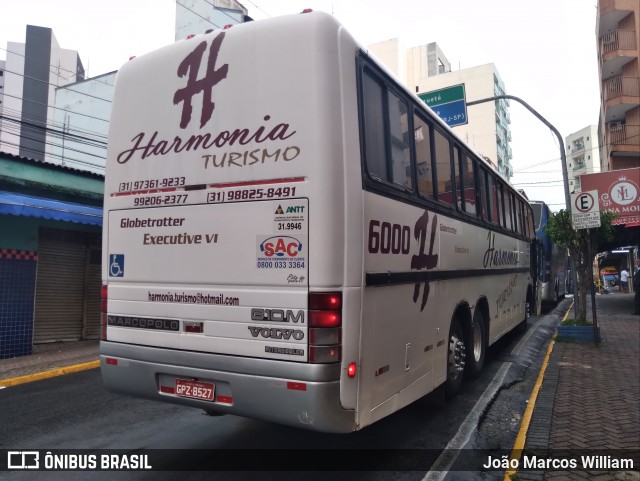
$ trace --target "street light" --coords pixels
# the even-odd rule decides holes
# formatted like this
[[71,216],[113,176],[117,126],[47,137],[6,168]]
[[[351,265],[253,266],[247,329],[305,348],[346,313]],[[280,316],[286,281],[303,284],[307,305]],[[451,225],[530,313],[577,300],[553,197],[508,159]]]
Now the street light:
[[[558,139],[560,149],[565,199],[565,207],[567,211],[571,212],[571,205],[568,178],[568,174],[564,144],[563,138],[555,127],[527,103],[520,98],[510,95],[499,95],[493,97],[467,102],[467,106],[504,99],[513,100],[520,103],[526,108],[550,129],[555,134]],[[571,258],[572,281],[574,288],[574,302],[576,317],[577,317],[579,297],[575,291],[577,288],[577,275],[575,267],[575,259]]]

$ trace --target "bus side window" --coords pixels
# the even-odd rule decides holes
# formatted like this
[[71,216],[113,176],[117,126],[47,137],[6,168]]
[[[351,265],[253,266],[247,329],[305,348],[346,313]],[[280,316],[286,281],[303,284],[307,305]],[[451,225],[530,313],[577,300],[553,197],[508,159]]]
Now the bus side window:
[[491,223],[498,225],[502,225],[500,220],[501,216],[501,192],[499,192],[497,182],[491,173],[488,173],[488,180],[490,200],[490,205]]
[[430,147],[430,131],[429,124],[424,121],[419,117],[414,115],[414,132],[416,159],[418,190],[421,196],[433,198],[434,194],[433,175],[432,163]]
[[387,180],[385,156],[386,158],[385,149],[384,108],[383,87],[376,81],[365,71],[363,77],[364,130],[365,146],[365,154],[367,169],[371,177],[377,180]]
[[450,144],[447,138],[439,131],[434,128],[434,149],[436,170],[436,174],[438,190],[438,200],[449,204],[453,204],[455,191],[453,191],[451,167],[451,161]]
[[410,148],[408,132],[408,111],[406,103],[391,92],[388,92],[388,110],[390,151],[391,171],[391,182],[397,186],[404,188],[412,189],[412,182],[410,158]]
[[465,154],[461,154],[461,164],[462,184],[461,184],[464,209],[468,214],[477,215],[477,211],[475,189],[474,162]]
[[511,230],[515,230],[512,220],[512,202],[511,197],[508,191],[504,192],[503,186],[504,185],[500,184],[500,190],[503,191],[503,201],[505,208],[505,225],[506,229]]
[[461,174],[460,163],[461,154],[458,146],[454,144],[453,151],[454,179],[456,185],[455,192],[456,206],[457,204],[458,211],[464,211],[463,198],[463,194],[464,190],[463,181]]
[[478,187],[480,192],[481,212],[482,219],[486,221],[490,221],[489,201],[489,197],[487,194],[487,173],[485,169],[481,168],[479,171]]

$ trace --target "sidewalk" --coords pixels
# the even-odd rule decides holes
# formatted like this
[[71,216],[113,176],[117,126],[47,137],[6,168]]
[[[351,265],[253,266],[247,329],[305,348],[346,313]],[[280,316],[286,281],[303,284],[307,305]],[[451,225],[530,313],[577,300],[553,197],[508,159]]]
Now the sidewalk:
[[99,367],[98,357],[99,340],[93,341],[85,341],[65,342],[35,345],[32,355],[0,360],[0,387],[4,387],[86,369]]
[[[629,481],[640,481],[640,467],[637,463],[640,446],[640,316],[633,315],[633,295],[617,292],[596,296],[596,315],[602,338],[601,344],[597,347],[592,343],[556,342],[553,349],[534,411],[525,446],[525,452],[537,452],[548,449],[549,456],[569,450],[580,455],[595,454],[614,458],[631,457],[635,459],[634,471],[613,469],[588,471],[580,469],[538,471],[525,471],[518,473],[520,480],[564,481],[568,480]],[[587,318],[592,319],[591,299],[588,295]],[[568,317],[575,316],[573,308]]]

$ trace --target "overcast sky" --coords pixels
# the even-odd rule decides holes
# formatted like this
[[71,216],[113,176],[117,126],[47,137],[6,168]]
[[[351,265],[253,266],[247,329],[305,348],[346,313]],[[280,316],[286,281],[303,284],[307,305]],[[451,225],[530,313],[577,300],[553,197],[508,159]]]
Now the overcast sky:
[[[533,2],[510,0],[394,0],[243,0],[243,4],[255,20],[301,11],[304,7],[333,13],[362,44],[369,44],[392,38],[399,38],[402,46],[407,48],[436,41],[455,70],[491,63],[495,64],[509,94],[522,98],[557,128],[564,137],[589,125],[597,125],[600,103],[595,28],[597,0],[537,0]],[[27,24],[52,28],[60,47],[78,51],[90,77],[116,70],[133,55],[140,55],[174,41],[176,4],[174,0],[22,0],[4,6],[0,19],[0,59],[5,59],[7,41],[23,43]],[[555,135],[517,102],[510,102],[513,161],[515,174],[511,182],[524,189],[531,200],[546,200],[556,210],[565,207],[559,148]]]

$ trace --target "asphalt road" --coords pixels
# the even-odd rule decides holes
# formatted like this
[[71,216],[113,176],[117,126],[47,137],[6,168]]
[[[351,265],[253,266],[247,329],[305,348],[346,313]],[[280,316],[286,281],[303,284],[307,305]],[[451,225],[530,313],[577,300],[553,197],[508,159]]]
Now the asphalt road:
[[[429,396],[361,431],[346,435],[318,433],[231,416],[209,417],[196,409],[133,398],[109,392],[104,387],[97,369],[44,380],[0,390],[0,450],[124,450],[132,454],[146,449],[157,450],[154,463],[160,461],[164,469],[173,467],[190,470],[205,469],[210,471],[182,473],[166,471],[108,472],[69,471],[37,472],[16,471],[0,473],[0,479],[102,479],[171,480],[175,479],[266,480],[301,479],[300,473],[271,471],[272,466],[285,470],[308,465],[313,472],[306,472],[303,479],[372,479],[376,480],[479,479],[478,473],[457,472],[456,464],[466,460],[458,459],[448,475],[426,477],[431,462],[437,460],[445,446],[473,448],[460,451],[465,453],[487,448],[511,449],[519,427],[519,423],[555,322],[560,312],[558,307],[557,313],[530,319],[527,333],[512,335],[490,350],[484,372],[480,378],[465,383],[462,394],[445,404],[437,396]],[[324,472],[325,466],[334,466],[342,462],[356,466],[359,471],[347,473]],[[211,471],[216,462],[230,463],[252,471],[234,472]],[[392,456],[389,468],[367,471],[369,465],[376,468],[381,465],[381,456]],[[497,473],[483,473],[481,479],[503,479]],[[494,390],[497,376],[501,387]],[[466,421],[469,434],[463,436]],[[479,402],[485,396],[489,402]]]

